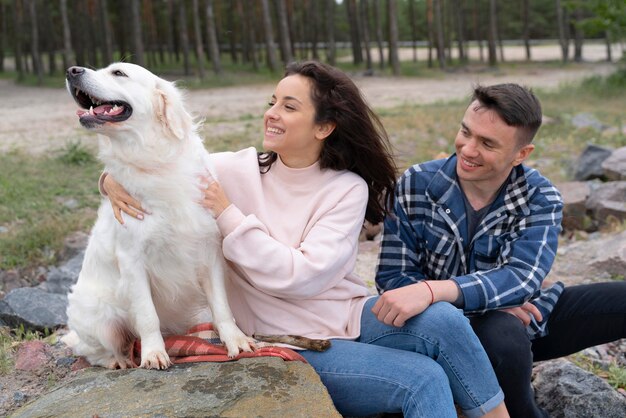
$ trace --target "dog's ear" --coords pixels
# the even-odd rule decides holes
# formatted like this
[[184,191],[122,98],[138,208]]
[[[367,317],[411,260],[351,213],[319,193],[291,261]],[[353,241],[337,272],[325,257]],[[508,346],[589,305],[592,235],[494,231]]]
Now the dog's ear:
[[193,122],[192,118],[184,108],[182,94],[172,83],[159,79],[156,86],[156,105],[155,107],[157,118],[160,121],[166,132],[181,140],[185,138],[193,127]]

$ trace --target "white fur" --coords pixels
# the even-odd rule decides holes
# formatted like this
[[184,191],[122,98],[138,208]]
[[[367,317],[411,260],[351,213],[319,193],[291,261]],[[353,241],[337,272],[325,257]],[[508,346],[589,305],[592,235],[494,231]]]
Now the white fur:
[[[108,199],[103,199],[96,223],[92,230],[80,276],[69,295],[68,322],[71,332],[65,340],[77,355],[84,355],[92,364],[112,368],[132,367],[129,358],[129,344],[136,337],[142,341],[141,368],[167,368],[171,363],[165,350],[162,334],[180,334],[197,323],[208,319],[206,307],[210,307],[213,321],[231,357],[237,355],[240,349],[251,352],[251,339],[243,334],[236,325],[226,298],[223,256],[221,250],[221,238],[212,214],[199,204],[201,197],[200,176],[210,174],[215,178],[208,156],[191,118],[184,108],[180,91],[172,84],[133,64],[116,63],[97,71],[84,69],[81,89],[91,95],[107,101],[125,101],[134,108],[131,117],[124,122],[106,123],[92,128],[99,132],[99,157],[105,165],[105,170],[151,213],[142,222],[126,215],[124,226],[116,221]],[[113,75],[116,70],[122,71],[126,76]]]

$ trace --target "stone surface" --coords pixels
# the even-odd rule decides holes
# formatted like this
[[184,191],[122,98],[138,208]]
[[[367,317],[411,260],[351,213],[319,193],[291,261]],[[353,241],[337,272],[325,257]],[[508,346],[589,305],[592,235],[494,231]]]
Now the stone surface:
[[538,404],[547,410],[553,418],[587,418],[592,417],[615,418],[626,418],[626,398],[613,389],[608,383],[593,374],[583,370],[567,360],[560,359],[545,362],[535,367],[535,376],[534,383],[535,393]]
[[79,274],[81,270],[84,257],[84,250],[78,252],[70,259],[65,263],[59,267],[52,267],[47,275],[46,281],[40,284],[39,287],[48,292],[67,295],[72,285],[76,283]]
[[563,216],[562,225],[565,230],[590,230],[593,226],[593,222],[587,212],[586,202],[591,192],[589,185],[585,182],[566,182],[557,184],[556,186],[562,196],[564,205],[563,210]]
[[593,217],[598,223],[602,224],[614,219],[620,221],[626,219],[626,181],[613,181],[608,183],[592,184],[590,196],[587,200],[587,208],[593,213]]
[[35,340],[31,341],[27,341],[21,344],[16,355],[15,368],[19,370],[28,370],[30,371],[37,370],[43,367],[51,358],[49,347],[47,344],[40,340]]
[[598,131],[602,131],[610,127],[605,125],[596,118],[593,114],[584,112],[583,113],[579,113],[573,116],[571,120],[572,123],[576,128],[581,129],[589,128]]
[[185,365],[176,365],[164,371],[138,369],[126,370],[108,370],[100,368],[91,368],[45,395],[25,405],[13,414],[13,418],[40,417],[89,417],[93,416],[110,417],[172,417],[176,416],[229,417],[340,417],[319,378],[311,366],[297,361],[287,362],[277,358],[267,357],[224,363],[200,363]]
[[4,300],[0,301],[0,319],[11,326],[16,327],[22,325],[27,329],[42,330],[46,329],[51,329],[67,324],[66,310],[67,304],[67,295],[49,293],[39,288],[20,288],[13,290],[6,295]]
[[581,154],[576,163],[574,178],[579,181],[604,178],[604,170],[602,167],[602,162],[608,158],[613,153],[611,149],[592,144],[588,144]]
[[626,147],[623,147],[616,150],[606,159],[602,162],[601,166],[607,179],[613,181],[626,180]]

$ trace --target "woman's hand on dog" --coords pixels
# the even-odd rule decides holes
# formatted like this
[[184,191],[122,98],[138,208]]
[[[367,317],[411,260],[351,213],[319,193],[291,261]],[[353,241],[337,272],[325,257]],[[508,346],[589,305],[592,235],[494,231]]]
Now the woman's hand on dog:
[[121,225],[125,224],[121,213],[123,212],[137,219],[142,220],[146,214],[150,212],[143,208],[140,202],[129,195],[122,185],[116,182],[111,175],[106,175],[102,182],[102,190],[109,199],[116,219]]
[[231,204],[220,184],[213,179],[203,178],[203,198],[201,202],[202,206],[211,211],[215,218],[219,217],[224,210]]

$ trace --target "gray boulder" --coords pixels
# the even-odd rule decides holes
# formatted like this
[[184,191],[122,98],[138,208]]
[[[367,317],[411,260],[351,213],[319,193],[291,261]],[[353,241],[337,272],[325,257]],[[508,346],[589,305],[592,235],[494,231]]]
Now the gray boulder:
[[562,225],[565,230],[591,230],[593,226],[593,222],[587,211],[586,203],[591,191],[588,183],[584,182],[567,182],[556,185],[563,198],[563,216]]
[[76,283],[79,274],[81,270],[84,257],[84,251],[80,251],[64,264],[59,267],[52,267],[47,275],[46,281],[40,284],[39,287],[47,292],[65,295],[68,293],[72,285]]
[[324,417],[341,417],[321,381],[311,366],[298,361],[286,362],[276,357],[262,357],[223,363],[199,363],[184,365],[176,365],[164,371],[138,369],[124,370],[88,369],[72,380],[54,389],[47,394],[25,405],[14,413],[13,418],[40,417],[86,417],[90,416],[113,417]]
[[10,326],[15,327],[22,325],[27,329],[43,331],[45,329],[53,329],[66,324],[67,322],[66,310],[67,306],[67,295],[49,293],[39,288],[19,288],[10,291],[0,303],[0,319]]
[[626,180],[626,147],[623,147],[616,150],[606,159],[602,162],[601,166],[607,179],[613,181]]
[[576,128],[581,129],[589,128],[600,132],[605,130],[609,128],[609,127],[598,120],[593,114],[584,112],[576,114],[572,117],[571,122]]
[[552,418],[585,418],[592,417],[615,418],[626,418],[626,398],[620,394],[601,378],[583,370],[567,360],[560,359],[542,363],[536,366],[534,384],[536,398],[539,405],[547,410]]
[[581,154],[576,163],[576,167],[574,176],[576,181],[582,181],[594,179],[604,179],[605,173],[601,163],[610,157],[613,151],[611,149],[592,144],[588,144]]
[[595,184],[591,186],[591,193],[587,201],[587,209],[593,212],[593,217],[598,223],[602,224],[607,222],[612,218],[619,221],[626,219],[626,181],[613,181],[605,183]]

